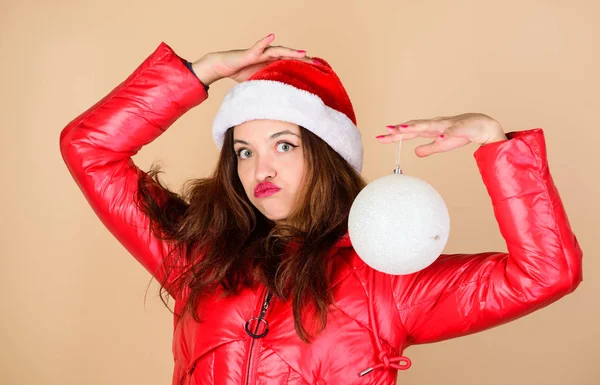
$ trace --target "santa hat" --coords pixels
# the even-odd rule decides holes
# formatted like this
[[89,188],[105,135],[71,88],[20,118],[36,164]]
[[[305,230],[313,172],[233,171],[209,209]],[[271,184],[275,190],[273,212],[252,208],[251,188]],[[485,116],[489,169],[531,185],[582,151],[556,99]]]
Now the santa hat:
[[314,58],[314,64],[296,60],[278,60],[266,66],[247,80],[234,86],[226,95],[213,123],[213,138],[219,149],[222,148],[225,132],[230,128],[250,120],[263,119],[285,121],[304,127],[322,139],[360,173],[362,169],[363,151],[360,133],[356,125],[355,113],[348,95],[339,78],[327,62],[319,58]]

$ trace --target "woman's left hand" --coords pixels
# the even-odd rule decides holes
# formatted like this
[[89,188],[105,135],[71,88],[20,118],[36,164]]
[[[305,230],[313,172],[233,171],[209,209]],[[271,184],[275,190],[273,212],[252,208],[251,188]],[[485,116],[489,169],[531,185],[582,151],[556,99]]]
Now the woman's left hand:
[[430,138],[435,138],[431,143],[415,147],[415,154],[421,158],[435,153],[444,152],[472,143],[476,143],[482,145],[507,139],[502,127],[499,122],[484,114],[478,113],[468,113],[450,117],[440,117],[429,119],[413,120],[395,125],[387,126],[389,133],[385,135],[376,136],[380,143],[389,143],[421,137]]

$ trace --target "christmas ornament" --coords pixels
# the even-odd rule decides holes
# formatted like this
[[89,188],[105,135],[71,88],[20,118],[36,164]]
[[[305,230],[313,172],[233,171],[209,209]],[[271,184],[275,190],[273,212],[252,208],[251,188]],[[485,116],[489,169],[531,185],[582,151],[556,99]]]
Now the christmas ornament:
[[423,269],[433,263],[439,256],[447,243],[450,223],[448,210],[441,195],[428,183],[416,177],[403,174],[399,163],[401,142],[399,141],[396,156],[396,167],[393,174],[382,177],[368,184],[358,195],[352,205],[349,216],[349,236],[356,252],[363,261],[375,270],[394,275],[410,274]]

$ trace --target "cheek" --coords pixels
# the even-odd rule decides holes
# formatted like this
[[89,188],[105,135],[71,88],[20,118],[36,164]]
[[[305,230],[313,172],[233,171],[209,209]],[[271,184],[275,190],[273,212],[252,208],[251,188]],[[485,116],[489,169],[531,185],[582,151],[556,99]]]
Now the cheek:
[[245,191],[247,191],[250,186],[250,182],[249,173],[247,169],[243,167],[238,166],[237,170],[238,176],[242,184]]
[[301,158],[296,161],[290,169],[292,172],[296,188],[296,190],[300,189],[306,173],[305,166],[303,158]]

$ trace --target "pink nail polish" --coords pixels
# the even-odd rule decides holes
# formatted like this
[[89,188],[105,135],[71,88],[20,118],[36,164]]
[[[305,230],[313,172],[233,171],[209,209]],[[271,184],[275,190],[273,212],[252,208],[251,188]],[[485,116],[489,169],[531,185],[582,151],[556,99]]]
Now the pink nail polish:
[[395,126],[393,125],[389,125],[385,127],[392,129],[395,129]]
[[444,133],[443,135],[442,133],[440,136],[441,139],[444,139],[445,137]]
[[385,135],[380,135],[375,137],[377,138],[378,139],[385,137]]
[[297,50],[297,52],[301,53],[305,53],[308,51],[304,50]]
[[404,124],[402,125],[399,126],[405,128],[406,128],[409,126]]

